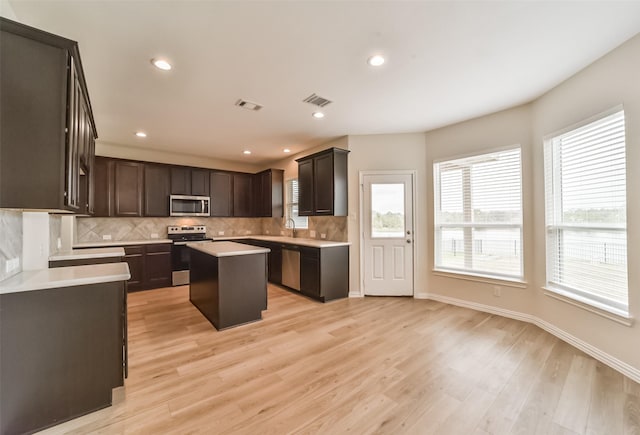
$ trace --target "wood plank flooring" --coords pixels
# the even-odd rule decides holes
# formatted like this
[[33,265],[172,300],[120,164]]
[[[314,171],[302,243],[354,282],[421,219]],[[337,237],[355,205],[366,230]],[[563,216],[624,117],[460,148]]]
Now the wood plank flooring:
[[256,434],[319,433],[440,434],[640,434],[640,385],[533,325],[438,302],[408,298],[378,298],[348,299],[322,304],[269,285],[269,309],[263,313],[263,321],[217,332],[188,300],[188,286],[129,294],[129,376],[124,387],[114,393],[114,406],[51,428],[43,433]]

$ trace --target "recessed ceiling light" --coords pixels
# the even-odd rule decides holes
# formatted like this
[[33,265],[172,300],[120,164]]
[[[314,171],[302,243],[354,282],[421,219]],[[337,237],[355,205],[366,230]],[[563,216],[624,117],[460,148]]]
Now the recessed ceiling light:
[[148,137],[147,136],[147,134],[145,132],[139,131],[135,133],[136,136],[142,138]]
[[251,154],[251,151],[247,150],[246,150],[242,152],[244,153],[242,154],[249,155]]
[[151,59],[151,63],[159,69],[167,71],[172,69],[172,66],[167,60],[158,58],[158,59],[153,58],[155,59]]
[[286,148],[282,151],[285,153],[290,153],[291,151],[290,149]]
[[384,64],[385,63],[385,59],[383,56],[379,55],[374,55],[369,58],[368,61],[367,61],[370,66],[380,66]]
[[319,119],[324,117],[325,115],[321,112],[313,112],[312,116],[315,118]]

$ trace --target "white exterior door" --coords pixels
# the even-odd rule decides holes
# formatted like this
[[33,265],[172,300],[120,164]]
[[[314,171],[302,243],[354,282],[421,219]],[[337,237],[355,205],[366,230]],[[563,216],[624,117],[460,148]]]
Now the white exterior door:
[[413,246],[414,238],[413,218],[414,174],[406,171],[362,174],[362,191],[361,204],[363,233],[362,238],[362,264],[364,295],[392,296],[410,296],[414,294]]

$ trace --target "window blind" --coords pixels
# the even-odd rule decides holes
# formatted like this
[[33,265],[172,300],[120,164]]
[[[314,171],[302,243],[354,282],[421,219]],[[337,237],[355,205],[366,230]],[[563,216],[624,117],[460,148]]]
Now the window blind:
[[298,199],[299,195],[298,190],[298,179],[291,179],[286,182],[286,221],[286,228],[290,228],[291,224],[288,220],[290,217],[295,223],[295,227],[298,229],[304,229],[308,228],[308,218],[305,216],[298,216]]
[[516,148],[452,160],[434,163],[435,209],[435,267],[441,269],[476,274],[510,278],[523,278],[522,255],[522,205],[521,182],[521,148]]
[[586,302],[628,312],[626,214],[626,169],[624,112],[620,111],[553,138],[545,144],[545,163],[547,255],[547,286],[567,292]]

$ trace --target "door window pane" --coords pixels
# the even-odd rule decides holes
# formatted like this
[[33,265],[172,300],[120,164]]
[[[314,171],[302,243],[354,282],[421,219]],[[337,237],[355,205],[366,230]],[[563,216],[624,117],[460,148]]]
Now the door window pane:
[[401,238],[405,237],[405,206],[404,201],[405,197],[404,184],[401,183],[397,184],[371,184],[371,211],[372,227],[371,238]]

